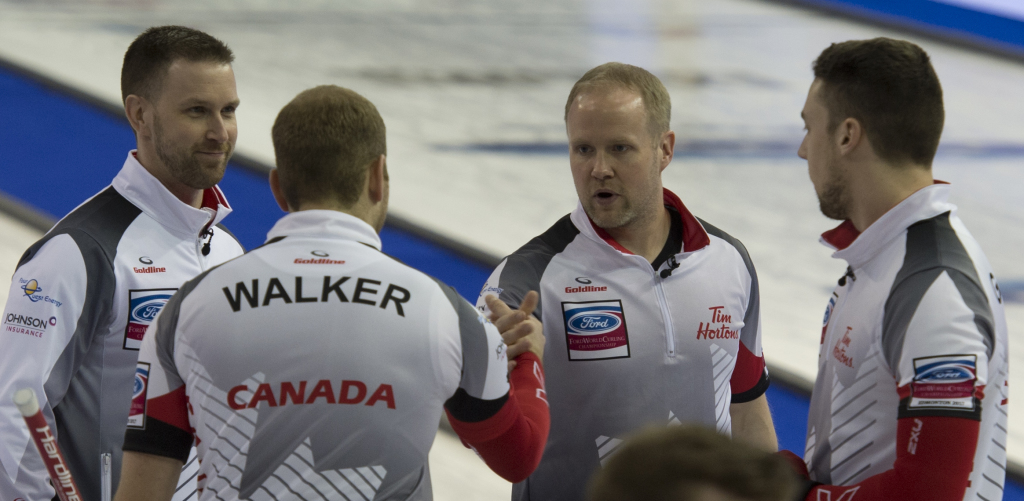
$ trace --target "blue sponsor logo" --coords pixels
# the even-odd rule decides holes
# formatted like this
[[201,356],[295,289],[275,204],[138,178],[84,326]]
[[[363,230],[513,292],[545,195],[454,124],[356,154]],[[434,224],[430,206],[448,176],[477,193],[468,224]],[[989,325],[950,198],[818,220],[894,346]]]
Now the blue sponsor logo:
[[601,334],[614,331],[622,325],[621,309],[616,309],[612,307],[601,307],[597,308],[588,308],[566,311],[566,324],[571,334],[592,335]]
[[149,325],[172,296],[169,294],[153,294],[130,299],[130,322],[144,323]]
[[823,323],[823,327],[828,325],[831,315],[836,304],[835,297],[830,298],[824,314]]
[[37,295],[36,294],[43,291],[42,287],[38,283],[37,279],[32,279],[28,281],[28,282],[21,286],[21,288],[27,297],[33,302],[37,302],[43,299],[43,296]]
[[139,397],[145,392],[148,381],[148,367],[144,367],[140,364],[137,368],[135,375],[133,389],[133,398]]
[[976,369],[974,360],[966,359],[958,359],[954,360],[944,360],[915,367],[914,382],[939,383],[958,383],[975,380]]

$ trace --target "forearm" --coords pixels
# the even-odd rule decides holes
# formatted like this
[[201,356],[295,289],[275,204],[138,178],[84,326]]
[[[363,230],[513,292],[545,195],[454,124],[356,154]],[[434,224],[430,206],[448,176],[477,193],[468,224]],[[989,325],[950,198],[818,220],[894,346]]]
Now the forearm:
[[[894,499],[905,501],[958,501],[963,499],[973,465],[980,422],[968,419],[944,417],[901,418],[898,423],[896,447],[897,457],[892,469],[870,477],[857,484],[846,486],[818,485],[812,488],[804,499],[814,501],[828,495],[833,499],[840,499],[846,492],[855,491],[857,501],[878,501]],[[831,494],[818,494],[824,490]]]
[[769,451],[774,452],[778,450],[777,438],[765,394],[749,402],[734,404],[729,405],[732,422],[732,435],[734,439],[760,448]]
[[529,476],[540,462],[549,431],[550,417],[543,385],[543,374],[540,362],[534,354],[526,353],[517,358],[517,365],[510,375],[512,389],[503,407],[493,416],[479,422],[463,422],[448,413],[449,420],[456,433],[481,456],[491,469],[510,482],[519,482]]
[[176,459],[150,454],[128,451],[124,451],[120,483],[117,490],[115,501],[167,501],[171,499],[175,491],[183,463]]

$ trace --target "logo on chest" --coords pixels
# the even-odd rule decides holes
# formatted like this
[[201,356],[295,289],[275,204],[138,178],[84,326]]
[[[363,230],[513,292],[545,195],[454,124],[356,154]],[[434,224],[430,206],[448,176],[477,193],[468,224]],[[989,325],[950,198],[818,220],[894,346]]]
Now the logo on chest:
[[630,356],[628,334],[623,308],[620,300],[572,302],[562,302],[563,315],[569,360],[593,360],[619,358],[626,358]]
[[707,309],[711,312],[709,321],[706,323],[701,321],[696,335],[696,339],[739,339],[739,331],[731,328],[731,325],[733,321],[732,316],[724,312],[724,306],[714,306]]
[[143,337],[151,323],[177,289],[157,289],[129,290],[129,300],[128,321],[125,331],[123,349],[139,350]]
[[852,327],[848,326],[842,338],[838,340],[832,351],[833,358],[841,364],[851,368],[853,368],[853,358],[847,353],[851,351],[850,346],[852,341],[850,335]]

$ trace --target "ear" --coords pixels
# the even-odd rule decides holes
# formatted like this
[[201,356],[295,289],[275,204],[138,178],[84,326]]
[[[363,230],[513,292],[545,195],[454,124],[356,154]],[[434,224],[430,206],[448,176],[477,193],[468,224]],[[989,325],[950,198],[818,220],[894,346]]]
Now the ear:
[[376,204],[382,201],[386,195],[386,186],[388,178],[386,167],[386,155],[382,154],[370,164],[368,172],[368,191],[369,199],[372,204]]
[[859,121],[853,118],[846,118],[836,129],[836,134],[835,139],[840,154],[844,155],[853,151],[865,140],[864,131]]
[[126,116],[137,137],[143,136],[150,137],[149,124],[147,114],[150,104],[144,97],[133,94],[126,97],[124,105]]
[[281,209],[286,212],[292,212],[284,196],[282,189],[281,189],[279,177],[277,169],[275,168],[270,171],[269,178],[270,189],[276,202]]
[[676,137],[674,131],[670,130],[662,134],[660,142],[658,146],[659,164],[659,170],[662,171],[671,163],[674,155],[674,148]]

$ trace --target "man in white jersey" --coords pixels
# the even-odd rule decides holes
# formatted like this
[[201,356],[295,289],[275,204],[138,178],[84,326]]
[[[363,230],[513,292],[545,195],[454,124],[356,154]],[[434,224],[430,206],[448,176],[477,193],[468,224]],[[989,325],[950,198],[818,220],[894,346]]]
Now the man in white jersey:
[[570,166],[580,202],[575,210],[501,262],[483,287],[477,306],[486,310],[485,298],[493,294],[512,306],[520,304],[529,290],[540,291],[541,303],[535,312],[545,328],[551,433],[540,467],[529,479],[514,486],[513,500],[583,500],[588,477],[612,456],[625,435],[645,426],[689,422],[700,423],[773,452],[778,448],[765,395],[769,383],[761,348],[757,274],[743,244],[725,232],[693,216],[674,193],[662,187],[661,173],[673,159],[675,133],[670,130],[670,98],[660,79],[640,67],[611,62],[588,71],[571,89],[565,110]]
[[828,303],[822,332],[817,381],[812,395],[805,460],[813,486],[806,500],[991,500],[1002,499],[1007,421],[1007,326],[996,281],[986,257],[948,202],[950,185],[932,179],[931,167],[945,119],[941,86],[925,51],[910,42],[880,38],[832,44],[814,61],[814,78],[802,114],[807,131],[798,155],[805,159],[824,215],[844,222],[822,235],[822,242],[850,265]]
[[[496,327],[451,288],[383,254],[378,234],[385,220],[389,191],[384,123],[373,104],[352,91],[329,85],[303,91],[279,113],[272,130],[278,169],[271,173],[271,189],[281,207],[290,213],[275,224],[264,246],[189,281],[169,302],[144,340],[138,364],[150,375],[143,390],[146,415],[141,428],[128,430],[125,437],[125,469],[117,500],[166,500],[174,490],[173,474],[183,461],[194,438],[198,448],[200,499],[397,499],[430,500],[432,495],[427,457],[444,407],[455,431],[500,475],[513,482],[527,477],[539,462],[549,427],[540,359],[544,344],[539,324],[524,321],[538,300],[531,293],[520,311],[508,312]],[[507,369],[510,356],[518,362],[510,374]]]
[[[233,56],[227,45],[205,33],[181,26],[161,26],[144,31],[126,50],[120,86],[126,114],[136,136],[138,149],[131,151],[111,185],[73,210],[23,255],[16,269],[4,313],[0,345],[0,500],[40,500],[54,497],[42,460],[11,398],[17,390],[33,388],[84,499],[108,501],[119,480],[124,426],[139,426],[142,416],[131,395],[145,375],[136,371],[138,351],[146,329],[174,291],[186,280],[245,251],[220,223],[232,210],[216,183],[222,178],[237,137],[235,110],[239,103],[232,66]],[[194,472],[199,466],[193,462],[181,475],[183,482],[193,479],[179,491],[182,500],[195,490]]]

